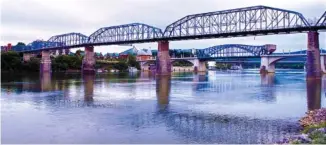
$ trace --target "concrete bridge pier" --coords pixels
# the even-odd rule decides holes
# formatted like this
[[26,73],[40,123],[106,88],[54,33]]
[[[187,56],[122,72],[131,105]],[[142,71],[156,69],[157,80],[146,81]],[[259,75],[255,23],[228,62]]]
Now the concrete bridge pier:
[[275,62],[281,58],[274,57],[264,56],[262,56],[261,59],[261,63],[260,72],[261,74],[270,73],[275,73]]
[[44,51],[41,51],[41,54],[42,58],[41,56],[40,68],[40,72],[42,73],[46,73],[51,72],[51,62],[50,55],[50,51],[46,50],[42,50]]
[[171,59],[169,53],[169,42],[167,41],[159,41],[158,44],[158,50],[156,68],[156,75],[171,75]]
[[206,72],[207,70],[206,66],[206,62],[204,61],[200,61],[199,59],[195,59],[194,62],[194,72]]
[[307,79],[312,79],[321,78],[321,62],[319,46],[319,33],[316,31],[312,31],[308,32],[308,42],[307,57],[306,74]]
[[82,66],[82,72],[87,74],[91,74],[95,73],[95,66],[96,60],[95,62],[94,47],[92,46],[87,46],[89,47],[85,47],[85,55],[83,59]]

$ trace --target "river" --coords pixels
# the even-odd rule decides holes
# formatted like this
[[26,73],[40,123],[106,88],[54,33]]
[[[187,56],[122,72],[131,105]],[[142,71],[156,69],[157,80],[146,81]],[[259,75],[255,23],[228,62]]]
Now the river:
[[2,143],[111,143],[244,143],[274,143],[282,138],[299,132],[298,120],[305,115],[306,110],[325,107],[326,76],[320,81],[306,81],[304,70],[279,70],[273,75],[260,75],[257,70],[246,70],[241,72],[211,71],[204,73],[173,73],[172,76],[158,77],[149,73],[125,74],[99,74],[95,75],[65,74],[56,73],[39,76],[39,74],[1,74],[1,119]]

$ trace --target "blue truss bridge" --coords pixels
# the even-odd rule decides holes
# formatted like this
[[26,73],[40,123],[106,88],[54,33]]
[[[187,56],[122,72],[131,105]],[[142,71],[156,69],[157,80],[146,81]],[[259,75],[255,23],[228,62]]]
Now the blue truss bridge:
[[[24,52],[29,52],[45,50],[67,49],[81,47],[108,45],[117,45],[152,42],[197,39],[237,37],[264,35],[286,34],[293,33],[302,33],[312,31],[319,31],[326,30],[326,12],[321,16],[317,22],[309,23],[305,17],[300,12],[265,6],[254,6],[248,7],[197,14],[188,15],[168,25],[164,30],[147,24],[139,23],[135,23],[113,26],[104,27],[97,30],[88,36],[77,32],[62,34],[53,36],[46,41],[36,40],[30,43],[26,46],[17,47],[13,47],[13,51]],[[257,53],[265,53],[263,52],[254,52]],[[216,49],[212,48],[213,52]]]

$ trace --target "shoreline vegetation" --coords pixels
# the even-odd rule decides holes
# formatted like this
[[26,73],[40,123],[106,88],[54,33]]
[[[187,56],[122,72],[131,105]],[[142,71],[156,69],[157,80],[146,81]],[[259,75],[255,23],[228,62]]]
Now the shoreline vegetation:
[[290,138],[285,138],[279,142],[277,143],[282,144],[326,144],[326,108],[320,108],[322,109],[311,110],[313,111],[308,111],[304,117],[299,120],[299,122],[302,128],[303,128],[300,134],[289,137]]
[[[23,59],[23,54],[12,51],[6,52],[1,52],[1,72],[39,72],[39,68],[41,57],[40,55],[31,58],[30,61],[24,62]],[[51,57],[51,64],[53,72],[80,72],[83,58],[82,54],[81,56],[82,51],[78,50],[75,54],[67,55],[62,55],[55,57]],[[128,71],[128,67],[134,67],[140,70],[140,64],[136,61],[136,57],[132,55],[129,55],[128,58],[122,59],[120,58],[96,59],[95,69],[100,69],[103,71],[111,72],[111,70],[116,71],[122,71],[120,72]],[[279,68],[292,69],[303,69],[304,64],[276,64]],[[181,68],[187,68],[193,66],[193,64],[187,61],[181,61],[177,61],[172,64],[174,67]],[[218,69],[225,70],[230,69],[233,65],[226,63],[216,63],[215,68]],[[259,68],[259,64],[242,64],[243,68]]]
[[[23,62],[23,54],[12,51],[6,52],[1,52],[1,72],[5,73],[18,72],[39,72],[39,68],[41,59],[40,56],[31,57],[29,61]],[[52,72],[81,72],[81,69],[83,58],[80,54],[81,53],[77,53],[72,55],[62,55],[55,57],[51,57],[51,62]],[[130,55],[125,59],[100,59],[96,60],[95,69],[107,70],[109,72],[112,70],[117,70],[122,72],[127,71],[129,67],[133,67],[140,70],[140,64],[136,60],[136,56]]]

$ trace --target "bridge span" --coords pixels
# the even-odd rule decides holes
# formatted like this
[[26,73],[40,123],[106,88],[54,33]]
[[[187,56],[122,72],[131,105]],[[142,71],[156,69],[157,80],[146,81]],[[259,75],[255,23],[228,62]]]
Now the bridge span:
[[88,36],[77,32],[56,35],[45,41],[32,41],[29,45],[20,47],[14,47],[13,50],[25,53],[23,54],[42,51],[41,72],[51,72],[51,65],[49,59],[49,50],[68,49],[80,47],[85,47],[85,57],[82,66],[83,73],[94,73],[94,47],[104,45],[132,44],[137,43],[158,42],[158,66],[156,71],[158,75],[170,75],[171,69],[169,51],[169,41],[196,39],[225,38],[230,37],[239,37],[263,35],[271,35],[297,33],[308,33],[308,62],[307,73],[309,77],[320,77],[319,35],[319,31],[326,30],[326,12],[322,15],[316,23],[309,23],[305,17],[301,13],[289,10],[264,6],[254,6],[248,7],[233,9],[204,13],[188,15],[170,24],[163,30],[154,26],[141,23],[133,23],[121,25],[104,27],[97,30]]

